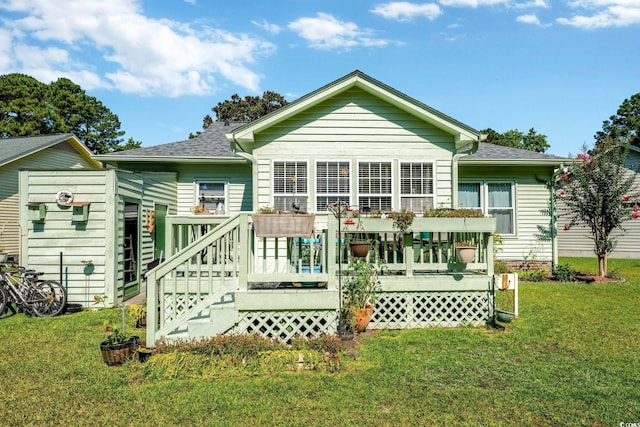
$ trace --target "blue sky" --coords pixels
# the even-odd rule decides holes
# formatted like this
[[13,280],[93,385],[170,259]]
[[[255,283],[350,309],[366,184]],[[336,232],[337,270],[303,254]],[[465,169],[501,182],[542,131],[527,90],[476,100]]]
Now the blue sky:
[[577,154],[584,143],[591,144],[603,121],[615,112],[623,100],[640,91],[640,0],[436,0],[427,2],[335,0],[231,1],[197,0],[106,0],[0,0],[0,75],[19,71],[47,83],[64,76],[73,80],[120,117],[126,136],[142,141],[144,146],[186,139],[189,133],[202,129],[202,118],[218,103],[234,95],[259,95],[268,89],[285,95],[289,102],[357,69],[478,130],[489,127],[500,132],[516,128],[524,132],[532,127],[549,138],[550,153],[560,155]]

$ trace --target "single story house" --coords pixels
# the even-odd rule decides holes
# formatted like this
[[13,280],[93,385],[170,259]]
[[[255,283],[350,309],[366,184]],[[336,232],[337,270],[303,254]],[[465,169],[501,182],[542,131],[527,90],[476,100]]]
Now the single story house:
[[[292,334],[335,330],[340,297],[340,263],[344,236],[357,230],[331,211],[337,203],[360,210],[359,230],[379,235],[392,273],[383,278],[383,292],[372,321],[373,328],[399,328],[483,323],[491,313],[493,259],[551,263],[556,255],[555,243],[538,239],[538,225],[548,225],[550,218],[543,213],[551,194],[536,178],[550,178],[564,158],[483,143],[480,132],[356,70],[251,123],[215,122],[197,138],[122,152],[93,156],[110,167],[89,177],[80,172],[60,178],[25,170],[21,194],[25,204],[43,199],[52,205],[39,227],[25,215],[21,224],[27,232],[22,254],[36,269],[56,265],[59,251],[74,252],[65,265],[72,302],[90,303],[93,294],[105,292],[113,303],[127,288],[128,280],[138,279],[138,292],[146,286],[148,310],[160,310],[159,321],[151,315],[147,330],[149,342],[159,337],[209,336],[221,332],[255,332],[288,339]],[[256,211],[266,206],[287,211],[298,210],[314,214],[313,229],[308,239],[256,233]],[[392,243],[397,232],[387,220],[368,217],[368,213],[398,211],[409,208],[418,214],[403,245]],[[63,186],[73,189],[74,199],[91,204],[79,224],[47,197]],[[479,208],[488,217],[477,223],[469,219],[420,218],[427,208]],[[475,261],[455,268],[453,243],[463,236],[479,244]],[[321,268],[304,274],[298,254],[305,244],[311,252],[319,247]],[[163,262],[139,280],[152,261],[162,256]],[[497,252],[493,245],[493,232],[499,233],[504,241]],[[91,274],[84,273],[86,257],[94,265]],[[58,238],[59,248],[41,242]]]
[[91,158],[91,153],[81,141],[71,134],[57,134],[28,137],[24,137],[0,139],[0,247],[13,258],[17,259],[20,250],[19,197],[19,171],[28,169],[33,170],[49,170],[58,169],[63,170],[90,169],[101,168],[101,163]]

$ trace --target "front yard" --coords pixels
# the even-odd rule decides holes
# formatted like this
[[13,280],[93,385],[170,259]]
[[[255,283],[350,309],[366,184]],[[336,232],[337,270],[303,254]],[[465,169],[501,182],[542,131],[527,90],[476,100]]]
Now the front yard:
[[[640,422],[640,268],[640,260],[610,260],[610,270],[627,280],[622,283],[520,284],[520,319],[508,325],[506,332],[476,328],[382,331],[362,337],[355,359],[343,355],[343,370],[338,373],[287,373],[251,376],[232,376],[220,379],[140,379],[134,363],[119,368],[104,365],[97,345],[104,339],[104,321],[116,323],[120,312],[112,310],[82,312],[51,319],[27,318],[23,314],[0,318],[0,417],[2,425],[214,425],[218,426],[257,425],[394,425],[615,425]],[[596,260],[561,259],[582,272],[598,266]]]

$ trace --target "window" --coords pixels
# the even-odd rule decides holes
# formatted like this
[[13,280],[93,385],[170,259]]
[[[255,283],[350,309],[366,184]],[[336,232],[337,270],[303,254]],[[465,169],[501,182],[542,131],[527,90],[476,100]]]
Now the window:
[[410,210],[416,212],[422,212],[427,209],[434,208],[434,198],[433,163],[401,163],[400,168],[400,208],[404,210]]
[[273,164],[273,180],[274,208],[279,210],[290,211],[298,208],[302,210],[307,210],[308,184],[308,180],[307,163],[290,161],[284,162],[278,161]]
[[200,207],[204,204],[205,209],[212,212],[225,213],[227,208],[226,197],[226,184],[223,182],[197,182],[197,203]]
[[495,218],[497,222],[497,232],[501,234],[514,234],[514,212],[512,200],[512,188],[511,184],[505,183],[490,183],[487,185],[488,189],[488,206],[487,213]]
[[362,162],[358,164],[358,204],[361,209],[367,207],[374,211],[381,211],[379,210],[390,211],[392,208],[392,171],[391,162]]
[[460,183],[458,187],[458,205],[462,208],[474,208],[481,209],[486,214],[496,218],[497,226],[497,233],[506,235],[515,234],[515,213],[513,199],[513,185],[510,183]]
[[316,211],[326,211],[338,201],[350,206],[350,171],[349,162],[325,162],[316,162]]
[[480,183],[459,183],[458,204],[460,208],[478,209],[482,209],[481,202]]

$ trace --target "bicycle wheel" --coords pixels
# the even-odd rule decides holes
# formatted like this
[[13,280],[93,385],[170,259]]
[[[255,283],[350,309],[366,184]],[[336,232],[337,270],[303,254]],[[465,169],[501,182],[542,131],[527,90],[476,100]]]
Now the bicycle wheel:
[[9,298],[7,293],[2,282],[0,282],[0,316],[2,316],[7,310],[9,302]]
[[66,303],[66,294],[65,290],[58,282],[52,281],[43,281],[34,284],[34,296],[32,304],[32,308],[35,314],[40,317],[51,317],[60,314],[63,310]]

